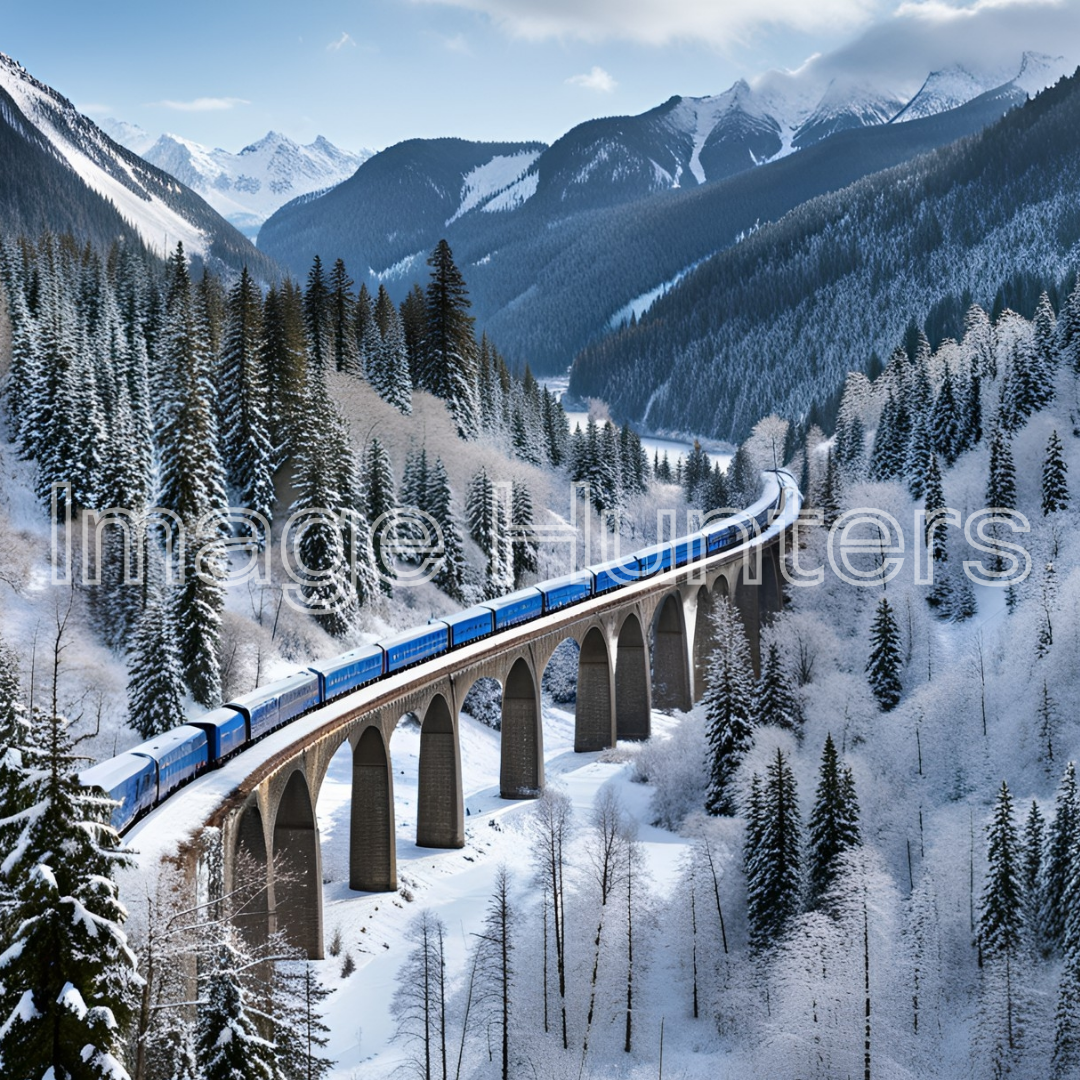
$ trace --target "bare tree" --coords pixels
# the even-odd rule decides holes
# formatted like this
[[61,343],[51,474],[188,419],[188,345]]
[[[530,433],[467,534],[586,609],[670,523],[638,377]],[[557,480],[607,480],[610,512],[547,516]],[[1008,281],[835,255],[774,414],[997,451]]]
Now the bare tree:
[[591,829],[586,847],[590,876],[598,894],[599,901],[589,999],[579,1075],[583,1075],[595,1013],[599,967],[603,947],[605,926],[609,911],[609,903],[625,885],[628,861],[626,849],[630,841],[629,824],[616,792],[609,787],[602,789],[594,805],[591,818]]
[[512,960],[514,948],[514,925],[517,917],[510,898],[511,882],[510,872],[505,865],[500,865],[496,874],[493,893],[489,901],[483,931],[478,937],[476,967],[480,975],[478,1004],[483,1005],[489,1027],[494,1026],[499,1033],[501,1045],[501,1080],[509,1080],[510,1045],[509,1040],[514,991],[514,970]]
[[547,917],[549,911],[552,917],[563,1048],[569,1049],[567,1022],[564,894],[565,853],[573,828],[571,803],[568,795],[549,784],[536,802],[533,816],[534,860],[537,881],[543,890],[544,942],[543,974],[544,986],[544,1031],[548,1032],[548,962]]
[[413,1074],[422,1080],[447,1079],[445,976],[444,945],[446,929],[442,921],[428,909],[424,909],[410,922],[407,937],[414,945],[404,964],[391,1005],[391,1013],[397,1024],[393,1039],[410,1044],[413,1054],[411,1061]]

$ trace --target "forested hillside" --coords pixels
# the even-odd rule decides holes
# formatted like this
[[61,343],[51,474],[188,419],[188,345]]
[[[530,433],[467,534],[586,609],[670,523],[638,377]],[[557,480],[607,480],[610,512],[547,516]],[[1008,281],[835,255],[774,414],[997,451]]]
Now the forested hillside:
[[[804,201],[982,129],[1025,98],[1023,92],[1010,84],[946,113],[907,123],[843,131],[796,154],[712,183],[663,191],[641,181],[650,168],[662,115],[645,114],[633,125],[614,119],[593,122],[564,136],[534,161],[507,178],[506,199],[456,214],[462,197],[462,173],[480,163],[474,156],[456,164],[465,147],[473,154],[487,145],[448,140],[406,142],[365,162],[352,179],[324,197],[283,207],[260,232],[260,247],[299,274],[315,254],[339,253],[359,276],[370,266],[369,288],[382,280],[397,299],[403,298],[417,261],[444,234],[468,276],[478,325],[498,340],[509,364],[520,371],[527,362],[539,374],[563,373],[575,353],[591,340],[608,332],[611,318],[627,304]],[[524,202],[512,197],[526,180],[534,181]],[[486,153],[511,153],[494,145]]]
[[887,355],[911,318],[927,322],[935,336],[959,335],[962,314],[973,299],[996,312],[1009,304],[1030,315],[1042,287],[1057,295],[1070,288],[1080,237],[1080,216],[1077,212],[1080,152],[1074,135],[1080,124],[1080,77],[1073,75],[982,133],[810,202],[703,265],[658,302],[640,324],[585,349],[575,361],[570,388],[575,395],[603,397],[616,414],[656,427],[740,439],[763,411],[775,410],[797,419],[828,400],[849,368],[869,368],[874,355]]

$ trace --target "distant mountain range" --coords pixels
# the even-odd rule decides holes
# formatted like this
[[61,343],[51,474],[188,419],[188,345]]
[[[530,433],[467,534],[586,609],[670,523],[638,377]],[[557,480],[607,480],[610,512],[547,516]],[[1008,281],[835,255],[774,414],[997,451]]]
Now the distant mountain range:
[[210,205],[248,237],[254,238],[263,222],[276,210],[296,197],[326,190],[350,177],[373,152],[365,149],[356,154],[340,149],[321,136],[305,147],[274,131],[235,154],[219,148],[213,149],[171,133],[155,138],[139,127],[110,117],[101,121],[100,126],[119,142],[200,194]]
[[1028,54],[1008,73],[980,73],[957,67],[936,72],[904,95],[832,72],[830,79],[775,72],[708,98],[673,98],[640,116],[593,119],[574,128],[548,147],[540,143],[484,144],[455,139],[409,140],[372,156],[346,181],[322,196],[295,200],[270,217],[259,233],[259,246],[297,276],[305,275],[314,255],[344,259],[354,277],[373,287],[382,281],[397,297],[426,273],[423,260],[441,237],[448,239],[468,282],[478,323],[491,331],[512,364],[531,363],[540,374],[564,370],[578,351],[693,266],[805,201],[980,130],[1061,74],[1066,61]]
[[[976,135],[807,202],[698,266],[673,287],[636,323],[589,345],[574,359],[569,388],[575,396],[602,398],[619,419],[630,419],[655,430],[688,432],[740,441],[760,417],[774,411],[790,419],[828,422],[846,372],[868,369],[902,343],[910,319],[924,326],[932,344],[964,335],[964,314],[972,303],[982,304],[994,317],[1008,307],[1030,319],[1044,288],[1059,312],[1073,287],[1080,263],[1080,71],[1028,101]],[[863,134],[886,134],[938,123],[1004,91],[995,91],[949,112]],[[766,168],[798,163],[793,157]]]
[[73,233],[77,238],[103,246],[121,237],[138,241],[161,256],[182,242],[189,255],[216,268],[236,272],[245,264],[258,277],[267,281],[281,276],[278,267],[195,193],[168,174],[117,143],[58,92],[31,76],[18,62],[0,52],[0,229],[6,234],[25,232],[35,235],[44,230]]

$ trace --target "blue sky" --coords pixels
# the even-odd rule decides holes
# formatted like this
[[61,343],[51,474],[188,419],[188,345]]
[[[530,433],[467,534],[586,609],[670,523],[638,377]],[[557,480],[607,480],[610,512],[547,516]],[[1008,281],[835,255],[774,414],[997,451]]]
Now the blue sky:
[[481,139],[555,139],[578,121],[601,115],[641,112],[675,94],[719,93],[739,77],[750,78],[770,68],[797,68],[814,55],[859,56],[869,74],[909,83],[948,58],[1007,62],[1025,47],[1063,53],[1080,61],[1079,0],[307,0],[189,0],[181,6],[111,0],[20,3],[0,21],[0,48],[94,116],[117,116],[157,134],[166,130],[234,151],[273,128],[305,143],[321,133],[343,147],[381,148],[406,138],[451,135]]

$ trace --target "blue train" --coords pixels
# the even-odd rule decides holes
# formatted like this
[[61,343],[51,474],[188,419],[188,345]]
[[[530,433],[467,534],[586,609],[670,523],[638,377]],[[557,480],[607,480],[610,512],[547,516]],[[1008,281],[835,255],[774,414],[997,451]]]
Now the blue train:
[[795,488],[791,475],[777,470],[780,492],[773,498],[766,498],[737,516],[710,523],[700,532],[638,551],[557,579],[546,581],[404,632],[389,639],[311,664],[308,668],[257,690],[80,773],[84,785],[102,790],[116,803],[110,821],[120,832],[183,785],[210,768],[217,767],[247,745],[329,701],[426,660],[536,618],[743,544],[767,528],[772,514],[781,506],[786,487]]

